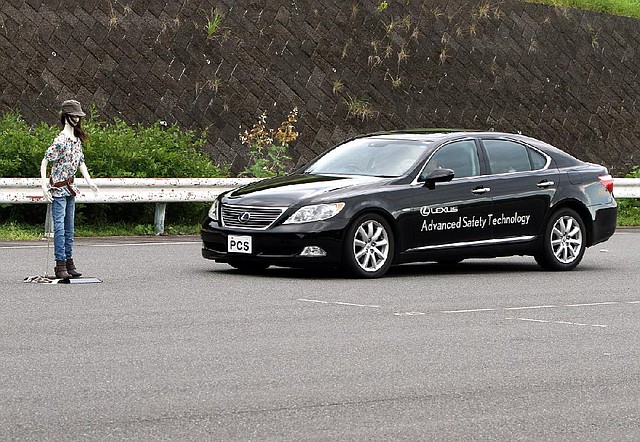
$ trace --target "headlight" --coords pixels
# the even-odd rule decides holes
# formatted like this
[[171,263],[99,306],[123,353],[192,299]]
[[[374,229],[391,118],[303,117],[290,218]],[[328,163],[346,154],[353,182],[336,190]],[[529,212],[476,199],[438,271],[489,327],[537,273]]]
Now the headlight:
[[209,218],[210,218],[214,221],[218,221],[219,203],[219,201],[220,200],[216,199],[211,206],[208,213]]
[[328,219],[338,214],[344,207],[346,203],[337,203],[321,204],[305,206],[299,209],[283,223],[285,224],[293,224],[320,221]]

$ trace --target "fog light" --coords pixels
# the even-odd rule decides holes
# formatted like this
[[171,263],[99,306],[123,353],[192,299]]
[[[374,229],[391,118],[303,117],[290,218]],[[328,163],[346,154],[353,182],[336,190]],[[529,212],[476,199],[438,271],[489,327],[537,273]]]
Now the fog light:
[[306,246],[303,250],[301,254],[301,256],[306,256],[319,257],[326,256],[327,253],[320,247],[316,246]]

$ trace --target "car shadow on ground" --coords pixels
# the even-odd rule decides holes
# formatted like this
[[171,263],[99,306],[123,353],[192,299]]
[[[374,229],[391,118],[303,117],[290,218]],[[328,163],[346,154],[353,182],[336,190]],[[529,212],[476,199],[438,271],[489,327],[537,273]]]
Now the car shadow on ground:
[[[533,259],[529,261],[521,260],[510,260],[474,259],[455,264],[444,264],[432,262],[398,265],[391,268],[382,279],[427,276],[465,275],[474,274],[482,275],[493,274],[503,274],[537,272],[545,272]],[[252,272],[241,271],[233,268],[214,269],[210,271],[217,274],[241,275],[258,277],[310,280],[345,279],[358,280],[338,269],[311,269],[278,267],[272,266],[265,270]],[[585,270],[586,268],[579,267],[573,271]]]

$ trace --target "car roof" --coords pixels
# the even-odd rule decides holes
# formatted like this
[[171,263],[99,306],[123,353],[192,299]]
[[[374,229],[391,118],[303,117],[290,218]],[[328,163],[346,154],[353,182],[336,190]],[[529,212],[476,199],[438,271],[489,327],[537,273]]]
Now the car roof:
[[412,129],[392,131],[377,132],[363,135],[355,138],[369,138],[384,139],[409,140],[431,142],[439,142],[448,140],[468,137],[481,138],[505,138],[513,140],[517,140],[535,147],[544,151],[565,164],[575,163],[580,161],[568,153],[554,146],[540,140],[520,134],[490,131],[478,131],[471,129],[447,129],[437,128],[431,129],[422,128],[418,129]]
[[453,134],[461,135],[465,133],[465,131],[457,130],[459,131],[450,131],[439,129],[417,129],[413,130],[408,130],[388,131],[365,134],[354,138],[365,138],[386,139],[403,140],[426,141],[432,142],[444,139]]
[[541,141],[518,134],[502,132],[488,131],[481,131],[469,129],[445,129],[437,128],[435,129],[413,129],[389,131],[384,131],[366,134],[356,137],[359,138],[403,139],[422,140],[438,140],[442,139],[466,137],[504,137],[520,139],[523,141],[542,143]]

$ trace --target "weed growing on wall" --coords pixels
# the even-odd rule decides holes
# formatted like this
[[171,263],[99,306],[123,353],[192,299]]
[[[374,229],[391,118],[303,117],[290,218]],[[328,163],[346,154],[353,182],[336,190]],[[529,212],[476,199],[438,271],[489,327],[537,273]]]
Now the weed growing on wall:
[[359,119],[363,121],[373,118],[377,113],[372,106],[368,101],[363,99],[355,98],[349,96],[345,101],[347,108],[347,118],[355,118]]
[[[420,34],[418,26],[414,23],[411,15],[406,14],[401,17],[394,17],[391,6],[386,2],[381,2],[376,9],[381,18],[381,34],[376,35],[369,43],[371,50],[368,56],[367,63],[370,69],[382,68],[386,71],[384,76],[385,80],[391,80],[392,89],[400,89],[403,85],[401,72],[402,65],[407,63],[411,53],[416,51],[418,47],[418,41]],[[395,66],[391,60],[396,60]]]
[[207,34],[207,38],[210,39],[214,37],[220,30],[224,17],[221,13],[212,11],[211,15],[207,17],[207,22],[205,27]]
[[381,1],[376,8],[377,12],[380,13],[381,13],[388,9],[389,5],[387,1]]
[[240,175],[254,177],[270,177],[284,174],[289,170],[287,165],[291,158],[288,154],[289,144],[297,139],[298,135],[294,126],[297,121],[298,109],[294,108],[276,130],[267,128],[267,115],[265,111],[250,130],[246,130],[240,134],[240,141],[249,147],[249,154],[251,162]]

